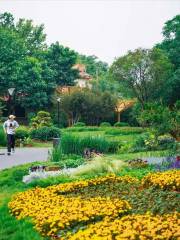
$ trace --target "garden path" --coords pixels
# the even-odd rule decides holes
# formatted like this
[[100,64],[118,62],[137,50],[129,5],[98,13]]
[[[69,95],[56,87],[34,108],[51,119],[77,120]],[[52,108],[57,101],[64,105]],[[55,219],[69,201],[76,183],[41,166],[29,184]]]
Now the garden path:
[[[33,162],[38,161],[46,161],[48,158],[48,148],[35,148],[31,147],[33,148],[16,148],[15,151],[16,149],[15,153],[8,156],[7,153],[6,149],[0,149],[0,170],[3,169],[8,168],[19,165]],[[4,154],[6,155],[1,155]]]

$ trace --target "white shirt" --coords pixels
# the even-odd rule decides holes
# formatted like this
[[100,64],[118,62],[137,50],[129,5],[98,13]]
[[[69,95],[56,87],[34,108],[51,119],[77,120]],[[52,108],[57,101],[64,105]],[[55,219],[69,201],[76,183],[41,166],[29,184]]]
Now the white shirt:
[[3,127],[6,131],[8,135],[9,134],[14,135],[15,133],[15,129],[19,127],[19,124],[14,120],[8,120],[4,122]]

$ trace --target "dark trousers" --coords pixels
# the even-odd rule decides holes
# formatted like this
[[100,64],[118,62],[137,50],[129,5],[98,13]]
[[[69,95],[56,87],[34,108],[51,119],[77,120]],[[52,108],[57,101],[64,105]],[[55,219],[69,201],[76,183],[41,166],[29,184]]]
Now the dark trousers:
[[7,148],[8,152],[11,152],[11,149],[14,149],[15,143],[15,136],[12,134],[7,134]]

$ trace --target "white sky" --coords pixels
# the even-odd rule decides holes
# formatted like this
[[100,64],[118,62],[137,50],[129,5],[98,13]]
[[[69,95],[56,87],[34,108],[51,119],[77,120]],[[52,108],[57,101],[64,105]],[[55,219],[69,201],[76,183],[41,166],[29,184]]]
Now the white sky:
[[67,46],[81,53],[89,55],[96,55],[102,60],[111,63],[115,57],[118,57],[126,53],[128,50],[132,50],[138,47],[143,47],[150,48],[156,43],[162,41],[162,28],[165,22],[180,13],[180,0],[65,0],[0,0],[0,13],[7,11],[12,13],[16,19],[20,18],[33,19],[35,24],[39,24],[44,23],[48,43],[59,41],[62,45]]

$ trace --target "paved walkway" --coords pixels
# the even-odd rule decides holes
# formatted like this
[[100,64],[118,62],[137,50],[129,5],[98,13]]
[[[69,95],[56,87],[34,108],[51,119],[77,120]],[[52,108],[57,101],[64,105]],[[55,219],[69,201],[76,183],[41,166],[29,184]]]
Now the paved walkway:
[[[33,162],[38,161],[46,161],[48,158],[48,148],[16,148],[15,151],[16,149],[15,153],[9,156],[7,154],[6,149],[0,149],[0,171],[2,169],[8,168],[19,165]],[[5,155],[1,155],[3,153],[5,153]]]

